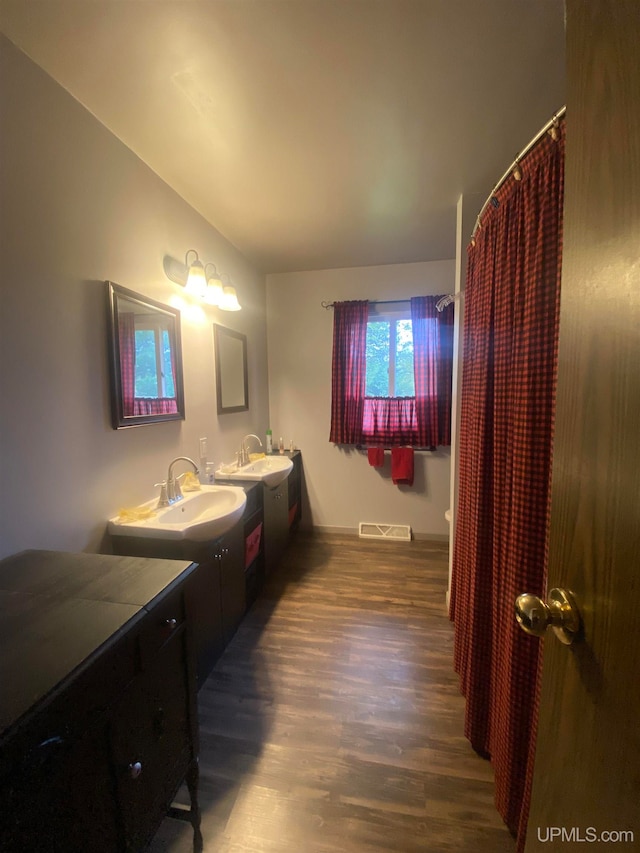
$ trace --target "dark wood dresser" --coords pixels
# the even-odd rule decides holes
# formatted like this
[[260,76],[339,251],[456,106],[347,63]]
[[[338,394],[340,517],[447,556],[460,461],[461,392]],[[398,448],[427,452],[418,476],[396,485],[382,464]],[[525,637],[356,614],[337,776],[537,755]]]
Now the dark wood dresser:
[[[195,673],[189,614],[198,565],[183,561],[28,550],[0,562],[0,849],[5,853],[80,853],[111,853],[144,850],[166,814],[190,820],[194,828],[194,850],[201,849],[197,787],[198,732]],[[191,809],[183,812],[172,809],[172,799],[184,779],[191,793]]]

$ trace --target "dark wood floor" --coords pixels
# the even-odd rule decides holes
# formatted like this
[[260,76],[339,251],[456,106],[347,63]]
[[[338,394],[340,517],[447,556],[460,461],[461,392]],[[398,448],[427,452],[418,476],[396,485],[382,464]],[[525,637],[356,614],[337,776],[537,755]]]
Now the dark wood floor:
[[[401,543],[373,542],[352,537],[300,535],[290,547],[283,565],[246,618],[200,693],[202,826],[206,853],[365,853],[369,851],[472,851],[476,853],[513,853],[514,843],[494,808],[490,764],[476,755],[463,736],[463,702],[452,666],[452,628],[445,611],[447,553],[444,544],[421,542]],[[188,825],[166,819],[151,847],[152,853],[190,851],[191,838]]]

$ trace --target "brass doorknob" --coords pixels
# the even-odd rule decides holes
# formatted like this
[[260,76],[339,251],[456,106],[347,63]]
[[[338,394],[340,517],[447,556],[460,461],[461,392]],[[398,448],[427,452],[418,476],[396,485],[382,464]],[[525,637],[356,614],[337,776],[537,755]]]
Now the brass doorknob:
[[547,628],[551,627],[558,638],[565,644],[570,645],[581,637],[582,619],[574,596],[571,591],[555,588],[548,593],[548,603],[535,595],[526,593],[517,597],[515,604],[516,621],[526,633],[540,637],[544,636]]

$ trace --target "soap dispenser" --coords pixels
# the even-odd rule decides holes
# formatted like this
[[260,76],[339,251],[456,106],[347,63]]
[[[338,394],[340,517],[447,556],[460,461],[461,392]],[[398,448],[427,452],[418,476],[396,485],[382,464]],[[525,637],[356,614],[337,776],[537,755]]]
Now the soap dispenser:
[[273,447],[272,430],[267,428],[266,435],[266,454],[270,456],[273,452]]

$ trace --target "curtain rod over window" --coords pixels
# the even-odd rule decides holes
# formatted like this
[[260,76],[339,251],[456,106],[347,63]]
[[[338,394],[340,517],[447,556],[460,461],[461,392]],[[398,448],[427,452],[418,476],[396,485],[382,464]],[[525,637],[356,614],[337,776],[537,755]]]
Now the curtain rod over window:
[[[410,304],[410,297],[405,299],[391,300],[369,300],[369,305],[396,304]],[[322,301],[321,306],[327,310],[334,307],[335,302],[330,302]]]
[[[462,291],[456,294],[450,294],[441,298],[436,304],[436,308],[439,312],[443,311],[445,307],[458,299],[462,295]],[[410,298],[405,299],[369,301],[369,305],[400,304],[410,304]],[[334,307],[335,302],[330,302],[322,301],[321,306],[327,310]]]
[[479,212],[476,218],[476,222],[471,237],[473,242],[475,235],[481,226],[481,219],[482,215],[490,203],[493,196],[508,178],[511,174],[515,174],[516,180],[522,179],[517,174],[520,161],[525,157],[546,134],[550,133],[555,140],[558,136],[554,134],[559,124],[559,120],[566,114],[566,106],[562,106],[538,132],[532,139],[520,152],[493,188]]

